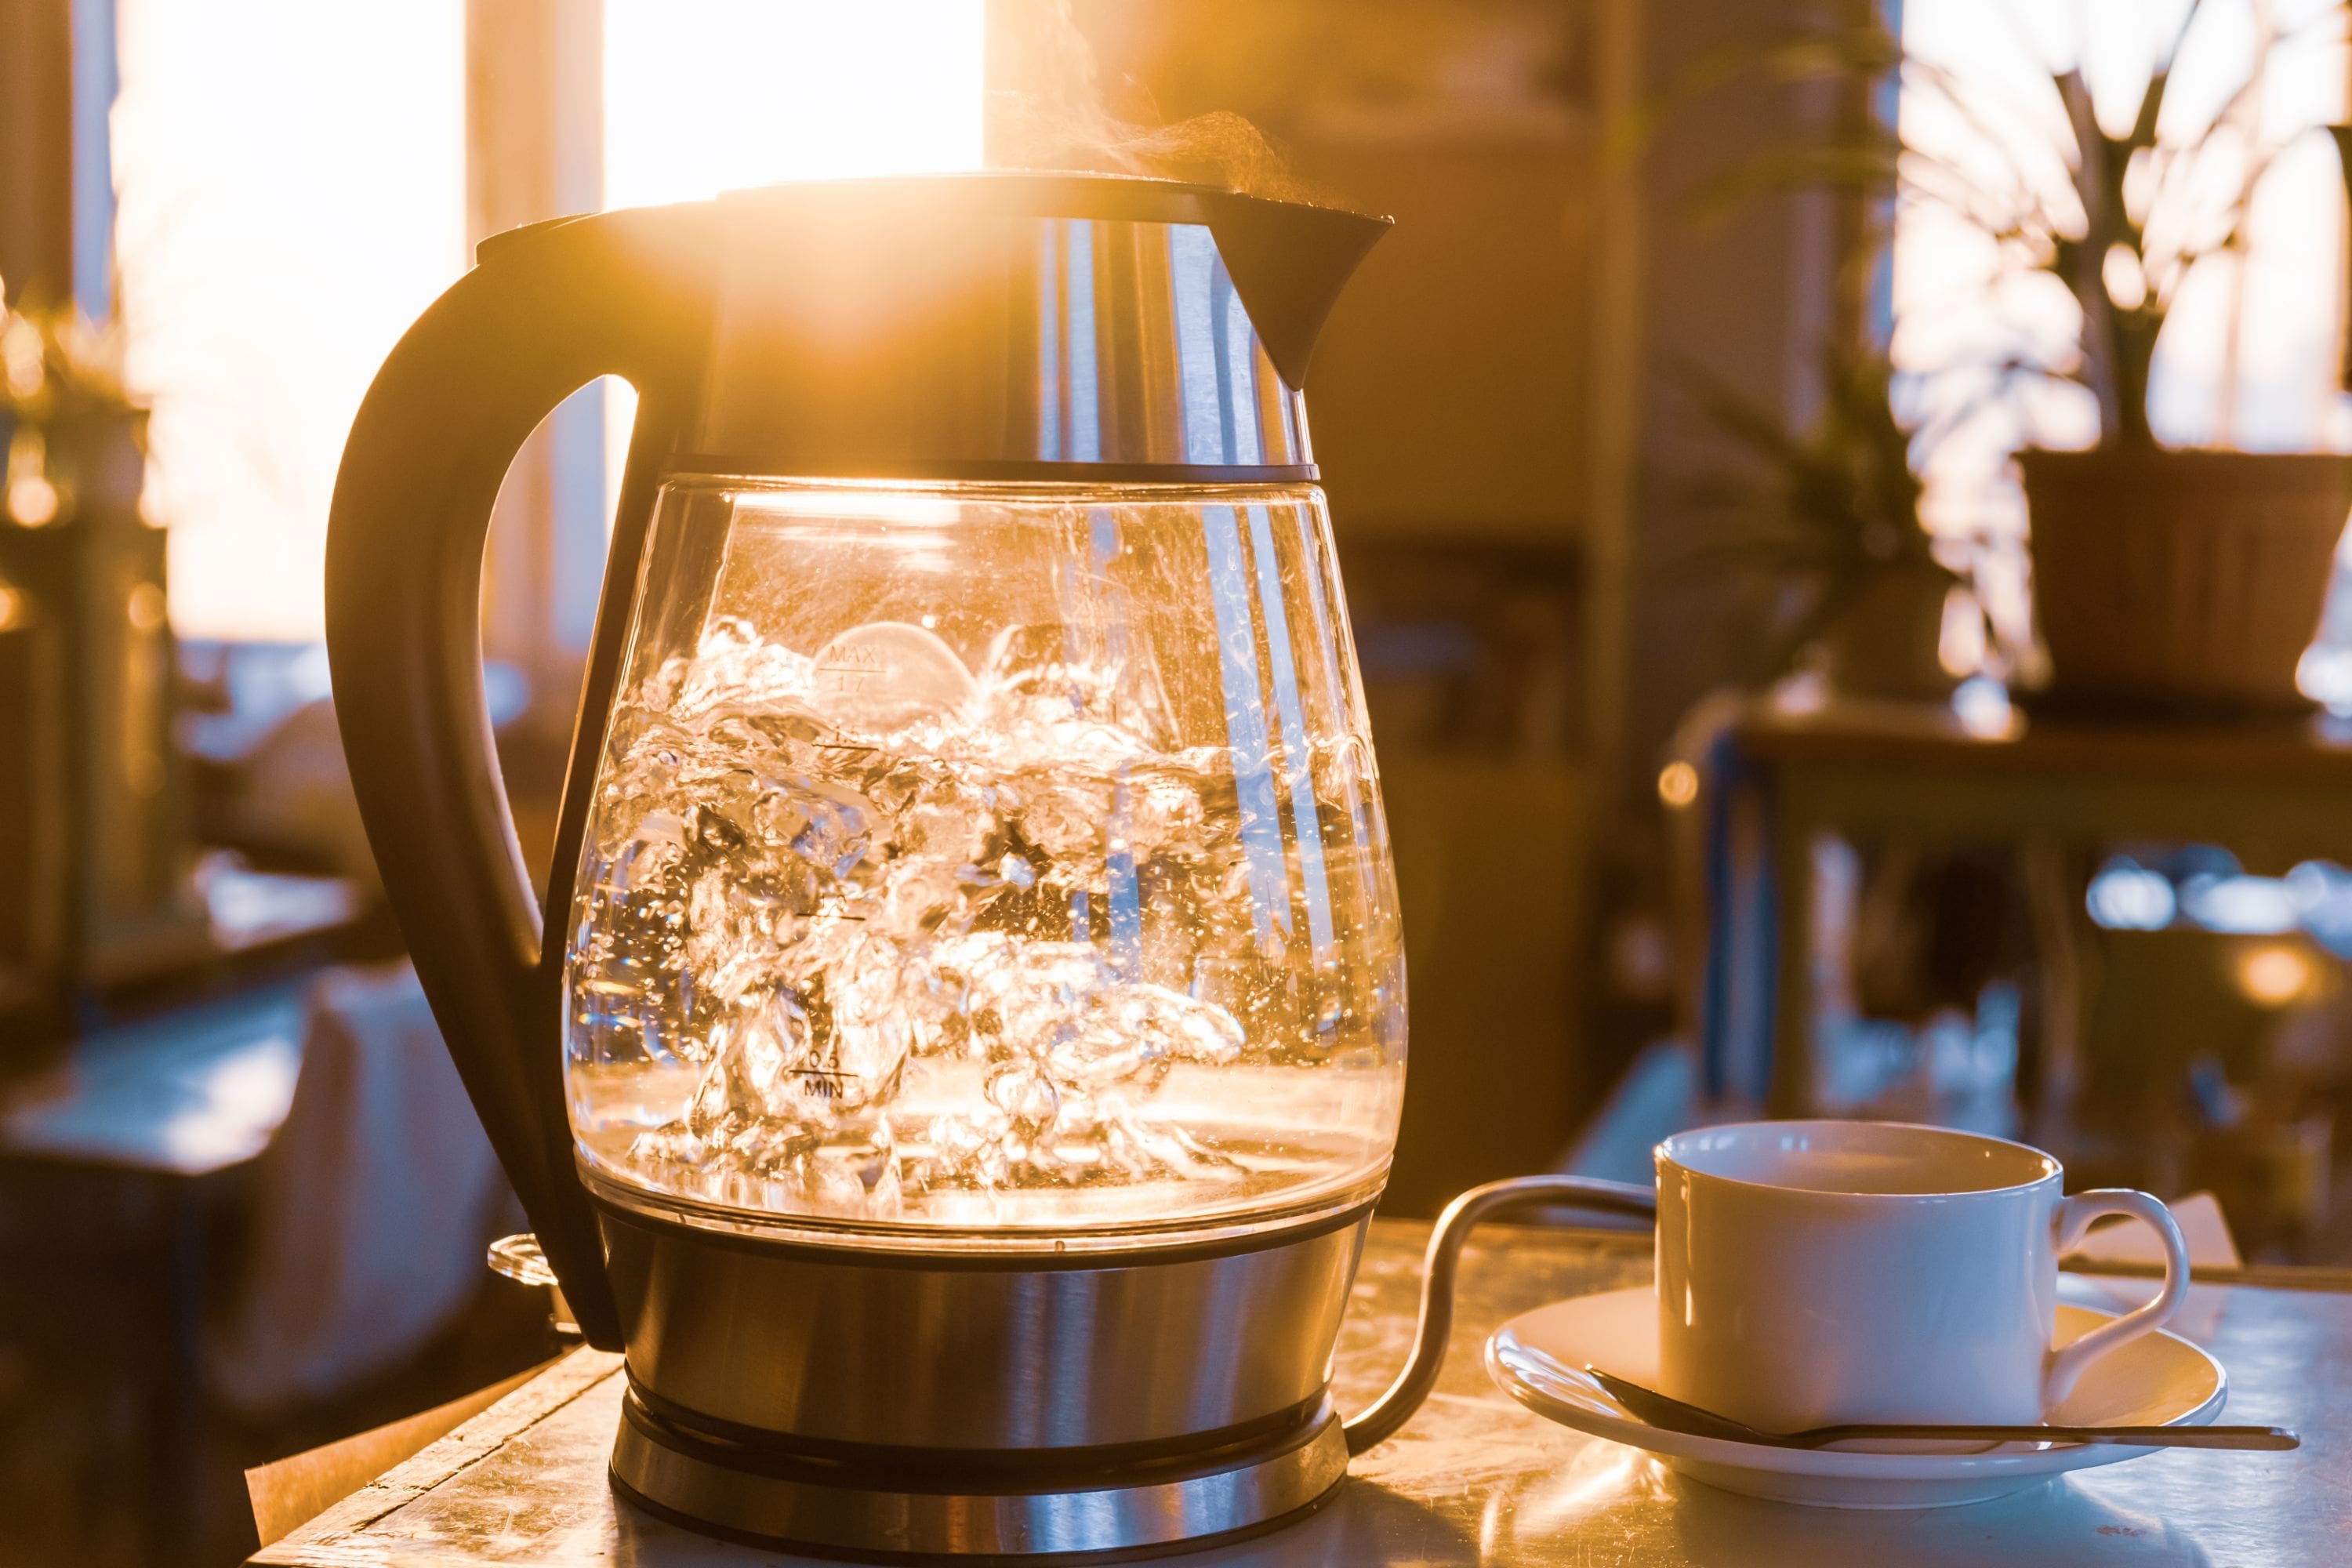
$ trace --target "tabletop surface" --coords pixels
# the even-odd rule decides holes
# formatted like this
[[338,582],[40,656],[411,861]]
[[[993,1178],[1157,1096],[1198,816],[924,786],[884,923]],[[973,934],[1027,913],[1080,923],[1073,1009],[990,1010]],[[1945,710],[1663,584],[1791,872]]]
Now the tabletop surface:
[[[1255,1542],[1170,1559],[1200,1568],[1441,1568],[1441,1564],[1741,1566],[1995,1563],[2077,1568],[2133,1564],[2307,1565],[2352,1560],[2352,1296],[2317,1289],[2198,1285],[2173,1326],[2221,1359],[2232,1383],[2227,1419],[2295,1426],[2305,1446],[2291,1454],[2167,1452],[2066,1476],[1998,1501],[1942,1510],[1872,1512],[1801,1508],[1738,1497],[1674,1477],[1640,1452],[1556,1426],[1518,1407],[1492,1386],[1480,1361],[1485,1337],[1508,1317],[1553,1299],[1643,1282],[1650,1276],[1648,1237],[1496,1227],[1467,1249],[1452,1352],[1437,1393],[1400,1435],[1356,1460],[1335,1501],[1307,1521]],[[753,1568],[818,1561],[714,1542],[650,1519],[613,1497],[604,1475],[622,1387],[618,1357],[582,1351],[254,1559],[289,1568]],[[1361,1407],[1401,1363],[1411,1332],[1424,1226],[1383,1220],[1374,1225],[1339,1350],[1336,1381],[1343,1409]],[[2122,1305],[2152,1288],[2143,1281],[2067,1277],[2075,1299]]]

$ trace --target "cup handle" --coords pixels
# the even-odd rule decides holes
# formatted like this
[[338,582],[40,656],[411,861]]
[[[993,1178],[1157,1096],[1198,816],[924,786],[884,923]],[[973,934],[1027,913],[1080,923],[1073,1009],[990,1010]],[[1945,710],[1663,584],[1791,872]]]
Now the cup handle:
[[2164,1204],[2146,1193],[2125,1189],[2095,1189],[2063,1198],[2054,1221],[2055,1249],[2062,1257],[2081,1239],[2094,1220],[2114,1214],[2139,1219],[2156,1230],[2166,1252],[2164,1283],[2158,1296],[2146,1305],[2090,1331],[2069,1345],[2050,1352],[2043,1374],[2042,1397],[2045,1410],[2067,1396],[2090,1363],[2105,1353],[2164,1324],[2182,1303],[2190,1280],[2190,1266],[2184,1237]]

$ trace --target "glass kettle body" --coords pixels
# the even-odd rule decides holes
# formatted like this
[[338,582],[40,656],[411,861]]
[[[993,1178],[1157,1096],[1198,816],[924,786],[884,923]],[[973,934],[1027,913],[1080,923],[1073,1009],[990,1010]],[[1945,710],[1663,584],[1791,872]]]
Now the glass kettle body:
[[583,838],[568,933],[566,1081],[570,1114],[591,1182],[784,1223],[1003,1240],[1213,1227],[1360,1202],[1382,1177],[1398,1115],[1405,1032],[1402,952],[1378,788],[1320,492],[1309,485],[858,484],[688,476],[661,490]]

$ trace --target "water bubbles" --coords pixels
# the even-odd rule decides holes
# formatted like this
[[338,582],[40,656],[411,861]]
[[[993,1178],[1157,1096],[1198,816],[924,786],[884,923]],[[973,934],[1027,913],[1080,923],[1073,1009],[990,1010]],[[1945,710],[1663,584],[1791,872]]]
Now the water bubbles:
[[634,1134],[625,1157],[664,1186],[796,1212],[895,1218],[945,1194],[1233,1176],[1236,1164],[1152,1106],[1174,1069],[1314,1060],[1344,1011],[1338,976],[1309,1006],[1252,911],[1229,757],[1219,749],[1168,750],[1158,699],[1136,697],[1134,681],[1068,659],[1056,629],[1015,627],[995,638],[977,677],[931,629],[879,622],[835,637],[811,658],[765,642],[743,621],[719,619],[692,659],[671,658],[619,709],[583,876],[572,980],[591,1043],[649,1040],[698,1074],[677,1115]]

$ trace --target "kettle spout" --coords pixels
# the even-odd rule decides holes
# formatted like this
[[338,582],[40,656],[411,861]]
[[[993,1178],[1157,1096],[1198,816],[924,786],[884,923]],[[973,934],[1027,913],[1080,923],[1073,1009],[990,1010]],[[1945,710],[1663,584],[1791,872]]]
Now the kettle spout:
[[1374,243],[1391,227],[1394,220],[1337,208],[1265,199],[1232,192],[1210,203],[1209,228],[1233,285],[1276,371],[1292,389],[1302,389],[1315,343],[1340,291]]

